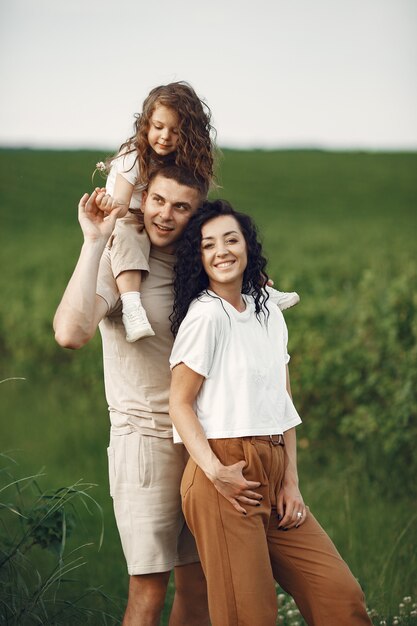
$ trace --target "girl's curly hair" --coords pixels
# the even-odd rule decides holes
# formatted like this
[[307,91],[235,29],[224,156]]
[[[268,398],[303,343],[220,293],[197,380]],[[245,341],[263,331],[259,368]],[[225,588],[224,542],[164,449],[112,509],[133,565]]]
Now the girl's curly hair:
[[[118,152],[130,153],[136,150],[138,155],[140,178],[139,183],[145,187],[148,183],[150,172],[168,162],[193,172],[196,179],[205,186],[207,192],[214,177],[214,150],[215,130],[211,124],[211,112],[208,106],[197,95],[192,87],[184,81],[179,81],[153,88],[143,103],[142,113],[135,113],[134,134],[121,145]],[[151,117],[157,105],[162,105],[172,109],[177,113],[179,118],[178,141],[175,152],[165,157],[158,157],[149,145],[148,136]]]
[[229,215],[235,218],[238,223],[246,242],[247,250],[247,265],[243,276],[242,293],[253,295],[256,313],[258,320],[261,312],[267,315],[268,311],[266,305],[268,294],[265,288],[268,278],[266,271],[267,262],[262,253],[262,248],[258,238],[257,229],[253,221],[248,215],[235,211],[227,201],[221,199],[213,201],[206,201],[191,218],[183,234],[176,251],[177,259],[174,271],[174,300],[173,311],[170,317],[172,334],[176,336],[180,325],[185,316],[192,301],[209,287],[209,279],[203,267],[201,251],[202,228],[207,222],[220,216]]

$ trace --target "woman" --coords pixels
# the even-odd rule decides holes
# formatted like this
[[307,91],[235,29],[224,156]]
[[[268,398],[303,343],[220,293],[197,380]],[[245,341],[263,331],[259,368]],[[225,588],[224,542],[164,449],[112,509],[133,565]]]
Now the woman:
[[171,356],[172,382],[170,397],[170,412],[176,431],[174,439],[183,441],[191,455],[180,486],[184,513],[196,541],[208,586],[209,608],[213,626],[274,626],[277,618],[276,581],[293,596],[307,624],[318,626],[350,626],[370,624],[360,587],[328,537],[306,507],[298,487],[295,427],[301,421],[291,399],[288,369],[287,330],[281,311],[268,301],[264,258],[250,217],[235,212],[226,201],[207,202],[191,220],[180,245],[176,270],[173,330],[176,338]]

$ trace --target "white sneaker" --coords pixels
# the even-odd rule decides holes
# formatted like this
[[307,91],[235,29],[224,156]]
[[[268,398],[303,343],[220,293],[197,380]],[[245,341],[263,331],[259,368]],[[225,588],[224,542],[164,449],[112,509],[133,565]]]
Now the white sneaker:
[[274,296],[274,300],[281,311],[285,310],[297,304],[300,300],[299,295],[295,292],[280,292],[275,290]]
[[123,310],[122,319],[126,332],[126,341],[131,343],[145,337],[154,336],[155,334],[148,320],[145,309],[138,301],[134,306],[130,306],[127,310]]

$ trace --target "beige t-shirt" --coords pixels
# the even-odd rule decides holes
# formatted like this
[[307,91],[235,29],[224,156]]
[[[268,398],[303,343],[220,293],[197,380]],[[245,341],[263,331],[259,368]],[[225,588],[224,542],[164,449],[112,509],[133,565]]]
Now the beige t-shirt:
[[169,389],[171,377],[169,363],[173,342],[169,318],[173,304],[173,268],[176,257],[151,248],[149,263],[150,271],[141,286],[141,298],[151,325],[155,332],[155,336],[141,339],[133,343],[128,343],[125,338],[120,297],[111,269],[109,249],[105,249],[101,260],[97,284],[97,294],[105,300],[108,306],[107,316],[99,324],[102,338],[105,388],[112,428],[112,432],[125,433],[137,430],[143,433],[163,437],[172,437],[172,425],[169,416]]

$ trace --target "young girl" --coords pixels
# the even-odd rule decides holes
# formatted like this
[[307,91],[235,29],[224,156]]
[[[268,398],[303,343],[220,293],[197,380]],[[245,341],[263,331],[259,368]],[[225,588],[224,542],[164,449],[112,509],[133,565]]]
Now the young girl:
[[291,399],[288,370],[287,331],[283,316],[277,307],[268,305],[268,297],[258,278],[266,275],[266,265],[251,218],[234,211],[227,202],[207,202],[190,221],[178,249],[172,329],[176,337],[170,360],[172,371],[170,412],[175,429],[174,440],[179,441],[178,433],[191,455],[181,483],[183,510],[189,527],[195,537],[203,569],[207,580],[210,618],[213,626],[275,626],[277,615],[276,581],[293,596],[306,622],[311,626],[370,626],[361,589],[328,537],[305,506],[298,485],[295,439],[295,427],[301,421]]
[[176,82],[153,88],[143,103],[142,113],[136,115],[133,135],[120,147],[117,155],[109,161],[110,170],[105,189],[123,208],[111,240],[111,258],[112,268],[121,297],[123,312],[122,318],[126,331],[126,340],[131,343],[143,337],[154,335],[141,302],[140,295],[141,281],[149,270],[149,241],[141,223],[140,210],[142,192],[146,188],[151,171],[166,163],[172,162],[194,172],[195,177],[208,189],[213,177],[213,142],[211,136],[213,129],[210,123],[211,115],[209,108],[200,100],[191,86],[184,82]]
[[[214,130],[210,123],[211,117],[210,109],[197,95],[190,85],[181,81],[154,88],[145,100],[141,114],[137,114],[132,137],[122,144],[116,156],[109,161],[110,170],[105,189],[123,208],[111,240],[111,256],[112,268],[121,297],[123,312],[122,318],[126,331],[126,341],[131,342],[154,334],[141,303],[140,289],[142,280],[149,270],[149,241],[140,221],[141,192],[146,188],[150,171],[170,161],[192,172],[208,191],[213,178],[214,145],[213,138]],[[274,292],[277,304],[282,309],[297,303],[300,297],[295,293]]]

